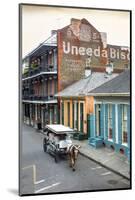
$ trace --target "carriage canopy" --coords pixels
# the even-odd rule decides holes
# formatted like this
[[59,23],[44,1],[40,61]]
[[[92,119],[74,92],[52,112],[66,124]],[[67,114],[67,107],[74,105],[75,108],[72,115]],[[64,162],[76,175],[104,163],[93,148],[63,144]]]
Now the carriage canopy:
[[56,124],[54,125],[46,125],[46,128],[55,133],[56,134],[60,134],[73,133],[76,131],[66,126],[60,124]]

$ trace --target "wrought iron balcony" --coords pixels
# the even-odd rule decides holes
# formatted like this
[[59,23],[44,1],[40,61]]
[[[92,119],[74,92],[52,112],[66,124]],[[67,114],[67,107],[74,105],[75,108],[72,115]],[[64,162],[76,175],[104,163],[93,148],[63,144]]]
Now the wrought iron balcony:
[[31,101],[47,101],[57,99],[54,95],[44,96],[30,95],[23,95],[22,99],[24,100]]
[[46,65],[42,64],[40,65],[33,69],[34,68],[29,68],[29,71],[21,76],[23,77],[21,78],[26,78],[31,76],[36,75],[41,73],[42,75],[42,72],[55,72],[56,70],[54,67],[54,65]]

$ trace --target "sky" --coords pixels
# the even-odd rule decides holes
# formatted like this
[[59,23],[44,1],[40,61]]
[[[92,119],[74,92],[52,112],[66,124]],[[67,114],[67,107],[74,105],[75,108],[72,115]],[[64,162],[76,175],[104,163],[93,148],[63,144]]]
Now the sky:
[[70,19],[73,18],[81,19],[84,18],[88,20],[98,31],[107,33],[107,43],[110,44],[124,46],[129,46],[130,42],[130,14],[129,12],[117,11],[89,9],[61,8],[56,7],[36,6],[23,6],[22,11],[22,57],[24,57],[29,53],[41,43],[47,39],[51,34],[51,30],[59,29],[64,27],[70,24]]

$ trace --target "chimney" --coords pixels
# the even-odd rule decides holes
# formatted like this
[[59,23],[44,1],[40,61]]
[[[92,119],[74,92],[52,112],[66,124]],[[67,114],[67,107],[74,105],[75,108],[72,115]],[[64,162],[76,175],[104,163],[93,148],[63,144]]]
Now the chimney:
[[109,75],[111,75],[113,71],[113,62],[111,60],[106,66],[106,73]]
[[107,34],[104,32],[100,32],[101,38],[103,44],[103,48],[107,48]]
[[80,28],[81,20],[80,20],[73,18],[71,19],[71,23],[70,27],[72,31],[75,36],[79,36]]
[[92,72],[90,68],[85,68],[85,78],[86,78],[91,75]]
[[79,23],[80,25],[81,20],[80,19],[72,18],[71,19],[71,24],[78,24]]

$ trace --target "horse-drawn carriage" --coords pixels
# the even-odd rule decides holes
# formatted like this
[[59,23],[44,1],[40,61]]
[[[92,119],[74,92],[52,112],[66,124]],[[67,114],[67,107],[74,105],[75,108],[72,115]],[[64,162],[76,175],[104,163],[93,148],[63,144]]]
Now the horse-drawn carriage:
[[[43,148],[44,152],[47,152],[53,155],[56,163],[61,155],[65,155],[66,157],[68,154],[70,158],[72,154],[73,151],[74,153],[74,158],[71,159],[75,161],[74,162],[75,165],[76,153],[80,147],[77,145],[72,144],[71,136],[73,135],[74,131],[74,130],[70,128],[63,125],[60,125],[56,124],[54,125],[46,125],[46,127],[44,131],[44,134],[45,136],[43,140]],[[78,153],[77,154],[78,156]],[[72,168],[72,165],[71,166]]]
[[44,131],[45,136],[43,140],[43,146],[44,152],[48,152],[54,155],[55,161],[56,163],[58,160],[59,155],[66,155],[68,151],[69,146],[72,144],[72,140],[70,139],[70,135],[73,131],[73,129],[71,129],[68,127],[61,125],[47,125]]

